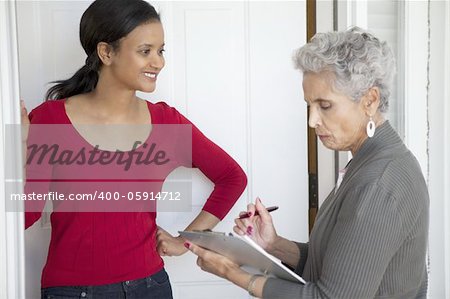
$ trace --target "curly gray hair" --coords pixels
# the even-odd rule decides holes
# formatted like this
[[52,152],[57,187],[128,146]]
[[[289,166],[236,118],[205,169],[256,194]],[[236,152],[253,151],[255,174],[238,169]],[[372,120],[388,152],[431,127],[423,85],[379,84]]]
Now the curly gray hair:
[[338,91],[342,92],[356,101],[360,99],[368,89],[375,86],[379,88],[380,94],[380,101],[379,112],[386,112],[388,108],[392,84],[396,69],[395,64],[395,60],[391,49],[386,42],[380,42],[376,37],[360,28],[354,27],[346,31],[339,32],[317,33],[311,40],[311,41],[296,51],[293,58],[296,68],[305,73],[311,72],[318,73],[325,71],[334,74],[334,86]]

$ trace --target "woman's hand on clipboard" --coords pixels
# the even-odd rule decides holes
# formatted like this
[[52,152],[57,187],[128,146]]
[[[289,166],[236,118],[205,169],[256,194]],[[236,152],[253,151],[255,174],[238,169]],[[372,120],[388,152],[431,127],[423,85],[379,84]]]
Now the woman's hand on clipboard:
[[226,279],[230,280],[229,274],[233,272],[240,272],[245,273],[239,268],[241,267],[226,257],[214,252],[196,245],[190,242],[185,242],[184,245],[187,248],[193,253],[198,256],[197,264],[202,270],[216,275]]
[[[270,213],[266,209],[266,208],[258,197],[254,204],[249,204],[246,212],[241,212],[240,215],[241,216],[246,213],[250,217],[244,218],[236,218],[235,221],[236,225],[233,229],[236,234],[241,235],[246,235],[253,239],[260,246],[270,253],[278,237]],[[257,211],[259,215],[255,215]]]

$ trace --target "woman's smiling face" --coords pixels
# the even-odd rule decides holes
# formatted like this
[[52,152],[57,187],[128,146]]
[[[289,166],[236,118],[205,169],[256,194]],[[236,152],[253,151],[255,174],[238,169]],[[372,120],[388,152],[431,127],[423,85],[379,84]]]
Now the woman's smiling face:
[[163,55],[164,49],[164,32],[161,22],[150,22],[137,27],[125,37],[121,39],[119,49],[112,54],[111,70],[116,82],[128,89],[135,90],[139,90],[145,92],[153,92],[156,87],[156,81],[159,73],[165,65],[165,60]]

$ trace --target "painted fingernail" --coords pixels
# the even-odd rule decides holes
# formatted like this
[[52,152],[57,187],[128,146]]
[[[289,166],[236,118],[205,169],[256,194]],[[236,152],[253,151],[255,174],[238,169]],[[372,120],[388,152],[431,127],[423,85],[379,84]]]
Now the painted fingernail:
[[187,242],[185,242],[184,245],[188,250],[190,248],[190,244]]
[[252,235],[253,229],[253,227],[252,226],[248,226],[247,229],[247,233],[248,235]]

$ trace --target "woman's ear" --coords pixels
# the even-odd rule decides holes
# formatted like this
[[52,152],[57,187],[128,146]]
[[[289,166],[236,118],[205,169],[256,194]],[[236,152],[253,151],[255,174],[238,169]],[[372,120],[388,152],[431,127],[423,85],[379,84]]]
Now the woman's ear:
[[376,114],[377,111],[380,104],[380,95],[379,88],[377,87],[371,87],[362,98],[364,110],[368,116],[372,116]]
[[101,42],[97,44],[97,53],[99,57],[99,58],[102,62],[103,65],[109,65],[112,63],[113,51],[112,47],[107,43],[103,42]]

